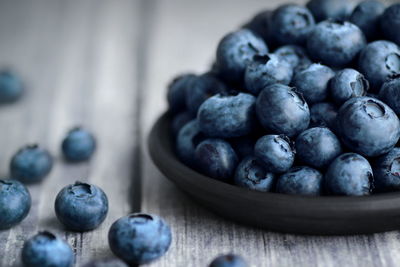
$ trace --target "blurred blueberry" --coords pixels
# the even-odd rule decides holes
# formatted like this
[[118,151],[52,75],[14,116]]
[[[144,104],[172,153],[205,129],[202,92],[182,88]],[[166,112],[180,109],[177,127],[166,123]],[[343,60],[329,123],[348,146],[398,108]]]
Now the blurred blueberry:
[[227,255],[223,255],[219,256],[212,261],[209,266],[210,267],[246,267],[248,266],[245,260],[240,256],[233,254],[225,254]]
[[244,93],[239,93],[235,91],[229,93],[219,94],[208,99],[200,106],[197,116],[198,123],[200,130],[208,136],[224,138],[237,137],[246,135],[252,132],[256,123],[255,110],[255,104],[256,98],[250,94]]
[[193,114],[187,111],[183,111],[183,112],[178,113],[172,117],[171,122],[171,129],[173,136],[176,136],[179,132],[181,128],[194,118]]
[[318,23],[310,35],[307,42],[307,47],[309,55],[315,60],[331,67],[343,67],[352,62],[352,61],[366,45],[365,37],[362,31],[355,25],[346,21],[333,21],[329,20]]
[[40,232],[25,242],[22,251],[22,261],[24,266],[29,267],[72,267],[74,264],[74,255],[72,250],[68,243],[49,232],[45,231],[44,232]]
[[274,84],[279,83],[288,85],[292,79],[293,73],[293,69],[287,61],[274,54],[270,54],[266,55],[257,55],[253,57],[253,62],[248,65],[246,69],[244,78],[245,84],[246,89],[253,94],[256,95],[265,87]]
[[220,42],[217,49],[216,56],[222,74],[227,81],[242,83],[244,72],[247,66],[256,54],[264,54],[268,53],[268,48],[264,41],[259,36],[247,29],[243,29],[227,34]]
[[269,44],[271,42],[270,37],[270,29],[271,25],[270,18],[271,20],[272,11],[268,10],[263,10],[255,15],[255,16],[247,23],[242,27],[252,31],[264,39],[265,42]]
[[88,231],[97,228],[106,218],[108,210],[108,200],[103,190],[96,186],[85,183],[77,182],[75,184],[64,187],[57,195],[55,203],[55,211],[58,219],[67,229],[77,231]]
[[293,70],[294,74],[306,68],[310,65],[312,64],[312,63],[307,54],[307,53],[303,47],[295,45],[284,45],[286,46],[282,46],[276,50],[275,50],[274,54],[278,55],[281,58],[289,63]]
[[293,164],[295,157],[295,152],[291,145],[289,138],[283,135],[266,135],[259,139],[256,143],[254,150],[256,157],[260,159],[264,164],[267,171],[275,173],[282,173],[287,171]]
[[376,159],[373,165],[374,180],[376,189],[379,192],[397,191],[400,190],[400,148],[394,148],[388,153],[381,156]]
[[177,77],[169,84],[167,94],[167,99],[169,107],[169,109],[173,114],[177,113],[186,109],[186,104],[185,100],[186,96],[186,91],[191,89],[190,88],[190,84],[192,80],[192,79],[196,77],[196,75],[192,74],[184,74]]
[[166,253],[170,246],[172,238],[171,230],[168,224],[161,218],[155,215],[139,213],[135,213],[123,217],[114,222],[109,231],[108,236],[109,246],[114,254],[126,262],[131,265],[138,264],[146,264],[159,258]]
[[295,136],[306,129],[308,127],[310,119],[310,112],[307,104],[301,95],[298,95],[294,89],[288,86],[280,84],[276,84],[264,88],[259,95],[256,102],[256,112],[262,126],[266,129],[278,134],[284,134],[290,137]]
[[395,44],[391,42],[387,41],[376,41],[368,44],[361,52],[359,58],[358,65],[358,69],[365,77],[369,82],[371,87],[375,92],[379,92],[381,85],[391,76],[395,74],[400,73],[400,48]]
[[380,18],[385,9],[385,5],[379,1],[375,0],[365,0],[358,4],[352,13],[349,20],[356,25],[361,29],[368,40],[375,40],[379,38],[381,34],[380,33]]
[[330,94],[335,103],[339,105],[343,104],[344,102],[353,97],[365,96],[369,88],[369,83],[362,74],[353,69],[347,68],[336,73],[335,77],[331,79],[330,84]]
[[391,79],[385,82],[381,88],[380,92],[379,93],[379,98],[383,101],[389,106],[390,106],[397,115],[400,115],[400,72],[398,75],[391,77],[394,79]]
[[394,42],[398,45],[400,45],[400,36],[399,32],[400,26],[400,3],[395,3],[388,7],[384,12],[381,17],[381,28],[386,39],[390,40]]
[[48,175],[52,168],[53,160],[51,156],[48,151],[42,148],[35,144],[26,146],[19,150],[12,158],[10,164],[10,169],[11,177],[25,183],[31,183],[38,182],[45,178]]
[[304,44],[315,24],[314,18],[310,11],[305,7],[299,5],[293,4],[287,4],[279,7],[273,12],[271,19],[271,33],[274,39],[277,43],[282,45],[287,44]]
[[194,155],[197,144],[201,142],[205,138],[204,134],[200,131],[197,120],[194,119],[182,127],[178,134],[176,138],[176,151],[179,158],[186,164],[192,168],[195,164]]
[[66,159],[70,161],[74,161],[75,162],[88,160],[94,152],[96,148],[96,141],[92,133],[80,127],[76,127],[69,131],[67,135],[64,139],[62,143],[62,148],[63,154]]
[[3,70],[1,71],[0,72],[0,103],[6,103],[13,102],[20,98],[24,90],[23,84],[20,78],[14,73],[7,70]]
[[275,174],[267,171],[264,165],[265,164],[253,156],[248,156],[241,161],[236,170],[234,178],[234,183],[239,186],[253,190],[266,192],[270,191],[274,183],[275,179]]
[[329,165],[332,161],[334,159],[342,153],[342,150],[340,142],[336,136],[332,131],[327,128],[323,127],[314,127],[316,128],[311,128],[301,133],[296,139],[295,145],[296,149],[296,156],[299,160],[305,164],[318,169],[323,169]]
[[399,139],[400,135],[400,123],[398,118],[391,108],[382,102],[376,99],[368,97],[359,97],[355,98],[352,98],[343,104],[338,113],[338,123],[340,128],[341,138],[345,145],[346,145],[353,151],[365,156],[373,157],[387,153],[393,148]]
[[316,63],[312,64],[302,71],[297,73],[294,77],[292,83],[295,87],[297,91],[301,93],[304,97],[308,104],[312,104],[323,101],[327,98],[328,94],[328,90],[329,82],[335,75],[334,71],[328,67],[320,64]]
[[368,195],[373,191],[373,173],[369,162],[363,157],[355,153],[345,153],[336,158],[329,167],[325,176],[325,188],[329,194],[340,195],[357,196]]
[[287,172],[283,174],[278,178],[276,186],[276,192],[286,194],[305,195],[314,196],[321,195],[322,188],[321,184],[322,184],[323,175],[318,171],[312,168],[305,166],[298,166],[292,168]]
[[344,20],[348,18],[352,11],[355,5],[354,1],[342,0],[310,0],[306,5],[313,15],[316,21],[320,21],[328,19],[339,19]]
[[227,142],[221,139],[206,139],[199,144],[196,148],[195,153],[195,158],[197,169],[203,174],[215,179],[227,182],[229,182],[233,176],[233,175],[238,163],[238,158],[236,154],[231,145]]
[[24,185],[19,182],[15,180],[0,180],[0,230],[8,229],[21,222],[28,214],[31,207],[31,198],[30,194],[28,190]]
[[310,109],[310,126],[313,127],[320,126],[324,126],[329,128],[334,132],[338,131],[337,130],[337,122],[336,120],[338,111],[336,107],[333,103],[327,102],[323,102],[312,105]]

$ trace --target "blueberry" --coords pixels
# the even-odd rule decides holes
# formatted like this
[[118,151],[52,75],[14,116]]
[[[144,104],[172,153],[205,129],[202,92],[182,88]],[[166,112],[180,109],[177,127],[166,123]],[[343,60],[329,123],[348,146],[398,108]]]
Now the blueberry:
[[114,254],[126,262],[131,265],[136,264],[143,264],[148,263],[157,259],[164,255],[170,247],[172,236],[169,225],[161,218],[155,215],[139,213],[135,213],[123,217],[114,222],[110,229],[108,234],[109,246]]
[[25,186],[19,182],[15,180],[0,180],[0,230],[8,229],[15,225],[19,223],[28,215],[31,205],[31,197],[29,192]]
[[252,31],[264,39],[266,43],[270,43],[270,29],[271,25],[270,18],[271,20],[272,11],[268,10],[264,10],[256,14],[249,22],[243,27]]
[[382,84],[391,76],[395,74],[400,73],[400,48],[395,44],[391,42],[387,41],[376,41],[368,44],[361,52],[359,58],[358,65],[358,69],[365,77],[369,81],[371,88],[376,92],[378,92]]
[[212,261],[209,266],[210,267],[246,267],[248,266],[245,260],[240,256],[233,254],[225,254],[227,255],[223,255],[219,256]]
[[325,188],[328,193],[335,195],[357,196],[368,195],[373,191],[373,173],[370,164],[365,158],[358,154],[354,153],[345,153],[336,158],[329,167],[325,175]]
[[228,182],[232,177],[237,166],[238,160],[237,156],[231,145],[227,142],[221,139],[206,139],[199,144],[196,148],[195,153],[195,159],[198,170],[204,174],[212,178],[219,180]]
[[335,103],[339,105],[343,104],[344,102],[353,97],[365,96],[369,88],[369,82],[365,79],[363,75],[354,69],[346,68],[336,73],[335,77],[330,81],[330,94]]
[[394,42],[398,45],[400,45],[400,38],[399,34],[400,24],[400,3],[396,3],[388,7],[384,12],[381,17],[381,28],[385,37],[389,40],[393,41]]
[[167,100],[169,105],[169,109],[173,114],[177,113],[186,109],[186,91],[191,89],[190,88],[190,84],[192,80],[192,79],[196,77],[196,75],[192,74],[184,74],[177,77],[169,84],[167,94]]
[[64,139],[62,143],[62,151],[64,156],[67,160],[76,162],[88,160],[94,152],[96,148],[96,141],[92,133],[80,127],[76,127],[69,131],[67,135]]
[[256,143],[254,150],[255,155],[264,163],[267,171],[275,173],[279,173],[286,172],[293,164],[295,157],[295,152],[291,145],[289,138],[283,135],[267,135],[260,138]]
[[341,134],[342,141],[353,151],[365,156],[373,157],[381,155],[390,151],[395,145],[399,139],[400,135],[400,124],[398,118],[391,108],[382,102],[376,99],[368,97],[359,97],[357,98],[352,98],[343,104],[338,113],[338,122]]
[[253,136],[243,136],[241,137],[233,138],[229,139],[229,142],[239,158],[242,159],[248,156],[253,155],[254,151],[255,139]]
[[275,179],[275,174],[267,171],[263,163],[254,156],[248,156],[242,160],[235,171],[234,182],[236,185],[253,190],[266,192],[270,191],[274,183]]
[[13,102],[19,99],[24,91],[23,84],[19,77],[14,73],[7,70],[3,70],[1,71],[0,72],[0,103],[6,103]]
[[106,195],[99,187],[85,183],[77,182],[75,184],[64,187],[59,193],[56,198],[55,205],[55,211],[58,219],[67,229],[77,231],[88,231],[96,228],[105,220],[108,210],[108,200]]
[[256,54],[266,54],[268,51],[268,47],[262,39],[251,31],[247,29],[243,29],[227,34],[220,42],[217,49],[216,56],[218,64],[225,79],[232,82],[242,82],[245,69]]
[[339,19],[343,20],[348,18],[352,11],[354,6],[354,2],[346,0],[310,0],[306,5],[313,15],[316,21],[320,21],[328,19]]
[[253,57],[253,62],[248,65],[245,72],[244,80],[246,89],[253,94],[256,95],[260,92],[261,89],[272,84],[279,83],[288,85],[292,79],[293,73],[293,69],[287,61],[283,60],[279,56],[272,54],[266,55],[257,55]]
[[282,46],[276,50],[275,50],[274,54],[278,55],[279,57],[289,63],[289,64],[293,70],[294,74],[298,72],[303,70],[312,64],[312,63],[307,54],[306,50],[301,47],[302,46],[292,45],[284,45],[286,46]]
[[72,267],[74,264],[74,255],[72,250],[68,243],[49,232],[45,231],[44,232],[40,232],[25,242],[22,252],[22,261],[24,266],[29,267]]
[[356,25],[361,29],[368,40],[375,40],[379,38],[380,34],[380,17],[385,9],[384,4],[379,1],[375,0],[365,0],[358,4],[352,13],[349,19],[352,23]]
[[51,156],[48,151],[42,148],[37,145],[28,145],[19,150],[12,158],[10,164],[10,169],[11,177],[15,179],[19,180],[25,183],[31,183],[38,182],[45,178],[48,175],[52,168],[53,160]]
[[220,94],[212,97],[205,101],[200,107],[197,116],[198,123],[200,130],[208,136],[213,137],[227,138],[243,136],[251,133],[254,128],[256,123],[255,116],[255,104],[256,98],[250,94],[234,92],[227,94]]
[[317,24],[307,40],[307,48],[310,56],[316,61],[332,67],[343,67],[352,62],[352,61],[366,45],[365,37],[361,30],[355,25],[346,21],[335,21],[327,20],[329,21],[324,21]]
[[312,168],[305,166],[298,166],[292,168],[287,172],[283,174],[278,178],[276,186],[276,192],[286,194],[305,195],[314,196],[321,195],[322,188],[321,184],[322,184],[323,175],[318,171]]
[[179,133],[180,129],[190,121],[193,119],[193,115],[191,113],[187,111],[183,111],[183,112],[178,113],[172,117],[171,122],[171,129],[173,136],[175,136]]
[[383,101],[389,106],[390,106],[397,115],[400,115],[400,74],[396,76],[391,77],[394,79],[391,79],[384,83],[379,93],[379,98]]
[[298,95],[294,89],[288,86],[279,84],[275,84],[264,88],[259,95],[256,102],[256,112],[262,126],[268,130],[278,134],[284,134],[290,137],[295,136],[307,128],[310,120],[310,112],[307,104],[301,95]]
[[226,91],[225,85],[220,81],[212,75],[208,74],[204,74],[193,78],[192,77],[190,84],[190,88],[186,92],[186,104],[189,111],[194,115],[196,115],[198,110],[202,103],[212,96]]
[[327,128],[323,127],[314,127],[316,128],[311,128],[301,133],[296,139],[295,145],[296,149],[296,156],[299,160],[305,164],[318,169],[322,169],[326,167],[338,156],[342,153],[341,145],[339,140],[333,132]]
[[176,150],[177,154],[181,161],[182,161],[189,166],[192,167],[195,165],[194,155],[197,144],[201,142],[205,138],[204,134],[200,131],[197,120],[195,119],[186,124],[186,125],[182,127],[177,136],[176,141]]
[[376,191],[381,192],[396,191],[400,190],[400,148],[394,148],[388,153],[381,156],[376,159],[373,165],[374,181]]
[[328,102],[323,102],[312,105],[310,109],[310,126],[312,127],[321,126],[325,126],[329,128],[336,133],[337,129],[337,119],[336,121],[338,111],[337,110],[336,106],[332,103]]
[[323,101],[327,98],[328,94],[328,89],[329,81],[333,78],[335,74],[333,70],[326,66],[319,64],[314,63],[309,66],[301,72],[296,73],[292,82],[298,92],[302,93],[304,97],[308,104],[311,104]]
[[112,258],[108,258],[110,259],[93,260],[82,266],[85,267],[129,267],[124,262],[119,260],[120,259]]

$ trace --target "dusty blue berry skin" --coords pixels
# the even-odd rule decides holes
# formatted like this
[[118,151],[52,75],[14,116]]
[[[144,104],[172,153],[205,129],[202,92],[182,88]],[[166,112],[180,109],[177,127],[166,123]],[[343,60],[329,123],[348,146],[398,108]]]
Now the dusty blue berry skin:
[[1,72],[0,70],[0,103],[8,103],[13,102],[19,99],[23,93],[24,89],[23,83],[22,82],[20,78],[14,73],[6,70],[2,70]]
[[220,42],[217,48],[216,57],[223,77],[228,81],[242,83],[244,72],[247,66],[256,54],[264,54],[268,53],[268,48],[264,41],[257,35],[250,30],[246,29],[243,29],[227,34]]
[[168,224],[161,218],[155,215],[139,213],[135,213],[123,217],[114,222],[109,231],[108,238],[110,248],[115,255],[131,265],[138,264],[146,264],[159,258],[166,253],[170,246],[172,238],[171,230]]
[[267,171],[275,173],[281,173],[285,172],[291,168],[293,164],[295,157],[295,152],[291,145],[290,139],[283,135],[267,135],[260,138],[256,143],[254,150],[255,156],[262,161]]
[[301,93],[304,97],[308,104],[312,104],[323,101],[327,98],[328,94],[329,82],[335,75],[334,71],[328,67],[323,65],[314,63],[302,71],[297,73],[294,77],[292,83],[295,87],[297,91]]
[[316,61],[331,67],[344,67],[353,61],[359,53],[366,45],[366,40],[364,35],[360,29],[355,25],[346,21],[335,21],[327,20],[329,21],[324,21],[317,24],[311,33],[307,41],[307,48],[310,56]]
[[309,167],[305,166],[297,166],[292,168],[287,172],[283,174],[278,178],[276,186],[276,192],[285,194],[300,195],[316,196],[321,195],[322,189],[322,183],[323,175],[319,171]]
[[59,193],[56,198],[55,205],[55,211],[58,219],[67,229],[77,231],[88,231],[97,228],[106,218],[108,211],[108,200],[106,194],[99,187],[85,183],[77,182],[75,184],[64,187]]
[[312,64],[312,63],[308,56],[306,51],[303,47],[296,45],[284,45],[286,46],[282,46],[275,50],[274,54],[278,55],[279,57],[289,63],[289,64],[293,70],[293,74],[303,70]]
[[39,182],[47,176],[51,170],[53,165],[53,160],[51,156],[48,151],[42,148],[37,145],[28,145],[19,150],[12,158],[10,164],[10,169],[11,177],[20,181],[24,183],[32,183]]
[[191,167],[195,165],[194,155],[196,147],[205,137],[203,133],[201,132],[196,119],[194,119],[186,124],[179,132],[176,139],[176,150],[177,154],[181,161],[182,161],[187,165]]
[[212,261],[209,266],[210,267],[248,267],[248,266],[245,260],[240,256],[233,254],[226,254],[228,255],[223,255],[219,256]]
[[314,18],[310,11],[305,7],[299,5],[293,4],[287,4],[281,6],[274,11],[271,18],[271,32],[272,36],[277,43],[281,45],[290,44],[297,44],[299,45],[304,44],[315,24]]
[[368,44],[361,52],[359,58],[358,65],[358,69],[365,77],[369,81],[371,88],[374,92],[378,92],[384,82],[391,76],[395,74],[400,73],[400,48],[394,43],[387,41],[376,41]]
[[311,106],[310,111],[310,126],[312,127],[323,126],[330,128],[333,132],[337,132],[337,122],[336,120],[338,111],[336,107],[333,103],[329,102],[320,102],[322,103],[317,103]]
[[400,3],[396,3],[388,7],[384,12],[381,17],[381,28],[386,39],[390,40],[394,42],[398,45],[400,45],[400,37],[399,33],[400,25]]
[[203,141],[196,147],[195,154],[195,158],[197,169],[202,173],[212,178],[223,181],[229,182],[233,176],[238,163],[238,159],[237,155],[231,145],[227,142],[222,139],[217,139],[211,138]]
[[194,115],[196,115],[201,104],[205,101],[210,97],[219,93],[225,92],[226,88],[224,84],[214,76],[209,74],[204,74],[191,79],[190,86],[186,92],[186,105],[188,110]]
[[178,113],[172,117],[171,122],[171,129],[173,136],[176,136],[179,132],[182,127],[190,121],[194,119],[194,118],[193,114],[187,111],[183,111],[183,112]]
[[339,106],[349,99],[353,97],[358,97],[365,96],[369,88],[369,83],[362,74],[353,69],[347,68],[336,73],[336,74],[331,80],[329,85],[329,89],[330,95],[334,102]]
[[325,175],[325,190],[330,194],[335,195],[358,196],[369,195],[373,189],[373,174],[372,169],[367,159],[356,153],[345,153],[336,158],[329,167]]
[[253,190],[265,192],[271,191],[271,189],[274,184],[275,178],[275,174],[267,171],[263,164],[260,160],[253,156],[248,156],[241,161],[238,166],[235,172],[234,181],[235,184],[241,187],[247,188]]
[[375,159],[373,166],[374,180],[375,188],[377,192],[385,192],[396,191],[400,190],[400,148],[395,147],[388,153],[383,155]]
[[53,234],[45,231],[46,232],[40,232],[25,242],[22,252],[22,261],[24,266],[29,267],[72,267],[74,264],[74,255],[72,250],[68,243],[61,239],[57,237]]
[[255,15],[250,21],[242,27],[250,30],[255,33],[259,36],[262,37],[265,42],[269,44],[270,42],[270,30],[271,24],[270,19],[272,14],[272,10],[263,10]]
[[376,0],[366,0],[359,3],[353,11],[349,19],[349,21],[356,25],[361,29],[368,40],[375,40],[379,38],[381,34],[380,33],[380,18],[385,9],[385,5],[381,2]]
[[31,197],[29,192],[25,186],[21,183],[15,180],[0,180],[0,230],[8,229],[19,223],[28,215],[31,205]]
[[62,143],[62,151],[65,158],[70,161],[76,162],[89,160],[95,151],[96,147],[96,141],[92,133],[80,127],[76,127],[68,132],[67,136],[64,139]]
[[337,19],[344,20],[348,18],[351,13],[353,9],[354,5],[353,1],[343,0],[310,0],[306,5],[313,15],[316,21],[320,21],[328,19]]
[[400,74],[391,79],[384,83],[379,93],[379,99],[386,103],[388,106],[392,108],[394,112],[398,115],[400,115]]
[[184,74],[177,77],[169,84],[167,92],[167,99],[169,107],[170,112],[174,114],[182,111],[186,109],[186,91],[191,89],[190,88],[190,84],[191,80],[197,76],[195,75],[190,73],[188,74]]
[[197,115],[197,119],[200,130],[208,136],[213,137],[226,138],[243,136],[251,133],[256,124],[255,105],[256,98],[250,94],[233,92],[228,94],[219,94],[210,98],[203,103],[200,107]]
[[338,121],[342,142],[353,151],[364,156],[372,157],[379,156],[388,152],[393,148],[398,141],[400,136],[400,124],[398,118],[391,108],[379,100],[368,97],[360,97],[356,98],[352,98],[343,104],[338,113]]
[[256,95],[260,92],[261,89],[267,86],[278,83],[284,84],[288,85],[292,79],[293,73],[293,69],[287,61],[283,60],[279,56],[272,54],[266,55],[257,55],[253,57],[253,62],[248,65],[245,72],[244,80],[246,89],[253,94]]
[[323,169],[327,167],[334,159],[342,153],[342,149],[341,144],[339,140],[333,132],[327,128],[323,127],[313,127],[315,128],[310,128],[301,133],[296,139],[295,145],[296,149],[296,156],[300,161],[309,166],[319,169]]
[[280,84],[276,84],[267,87],[262,90],[259,95],[256,102],[256,114],[262,126],[273,133],[282,134],[292,137],[307,129],[310,119],[310,112],[307,104],[301,95],[300,95],[292,88],[288,86]]

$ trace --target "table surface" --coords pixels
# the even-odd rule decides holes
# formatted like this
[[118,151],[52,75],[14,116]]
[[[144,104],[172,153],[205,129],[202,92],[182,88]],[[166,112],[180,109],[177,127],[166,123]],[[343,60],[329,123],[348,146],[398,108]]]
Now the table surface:
[[[131,212],[142,211],[162,215],[170,224],[173,231],[173,242],[168,254],[148,266],[206,266],[217,254],[229,252],[241,254],[254,266],[397,266],[400,261],[400,232],[344,237],[316,237],[274,233],[233,223],[216,216],[194,203],[161,175],[149,158],[146,145],[147,135],[156,118],[166,109],[165,96],[166,85],[177,74],[190,71],[202,73],[211,65],[218,40],[227,32],[236,28],[259,10],[277,6],[280,1],[257,1],[221,0],[217,1],[153,0],[73,0],[69,1],[55,0],[0,0],[0,66],[8,67],[18,72],[26,82],[26,93],[21,101],[12,105],[0,106],[1,147],[0,160],[0,175],[7,176],[10,157],[23,145],[36,142],[50,150],[55,158],[55,165],[50,175],[42,183],[28,186],[33,199],[31,212],[21,224],[7,231],[0,231],[0,266],[20,266],[20,252],[25,240],[40,230],[50,230],[65,238],[73,248],[78,266],[94,258],[112,257],[107,241],[107,231],[114,220]],[[85,233],[68,232],[56,221],[53,205],[55,197],[61,188],[77,180],[86,181],[102,187],[109,197],[110,207],[108,217],[98,229]],[[65,162],[60,154],[60,143],[66,131],[76,125],[82,125],[92,130],[98,139],[99,147],[93,159],[89,163],[73,164]]]

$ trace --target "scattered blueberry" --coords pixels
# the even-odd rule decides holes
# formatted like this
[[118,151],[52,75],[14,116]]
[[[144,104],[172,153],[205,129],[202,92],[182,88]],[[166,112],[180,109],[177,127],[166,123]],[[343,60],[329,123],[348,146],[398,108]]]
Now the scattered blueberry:
[[163,219],[155,215],[139,213],[134,213],[121,218],[114,222],[109,231],[108,238],[110,248],[114,254],[126,262],[131,265],[136,264],[144,264],[156,260],[165,254],[170,246],[172,238],[170,227]]
[[246,267],[248,266],[245,260],[240,256],[233,254],[225,254],[227,255],[223,255],[219,256],[212,261],[209,266],[210,267]]
[[380,100],[384,101],[388,106],[390,106],[397,115],[400,115],[400,72],[399,74],[395,76],[391,79],[385,82],[381,88],[379,95]]
[[380,36],[380,18],[385,9],[384,4],[379,1],[375,0],[365,0],[358,4],[352,13],[349,19],[351,23],[355,24],[361,29],[368,40],[377,40]]
[[394,42],[398,45],[400,45],[400,37],[399,33],[400,25],[400,3],[395,3],[387,8],[384,12],[381,17],[381,28],[385,37],[389,40],[393,41]]
[[108,200],[106,195],[99,187],[85,183],[77,182],[75,184],[64,187],[59,193],[56,198],[55,205],[55,211],[58,219],[67,229],[77,231],[88,231],[96,228],[105,220],[108,210]]
[[72,267],[74,264],[74,255],[72,250],[68,243],[49,232],[45,231],[44,232],[40,232],[25,242],[22,252],[22,261],[25,267]]
[[6,103],[13,102],[20,98],[24,90],[22,81],[20,79],[16,74],[6,70],[2,70],[1,72],[0,70],[0,103]]
[[253,156],[248,156],[241,161],[236,170],[234,178],[234,183],[239,186],[253,190],[259,191],[266,192],[270,191],[274,183],[275,179],[275,174],[267,171],[265,167],[263,162]]
[[48,151],[42,148],[37,145],[28,145],[19,150],[12,158],[10,164],[10,169],[11,177],[25,183],[31,183],[38,182],[45,178],[48,175],[52,168],[53,160],[51,156]]
[[345,153],[336,158],[329,167],[325,176],[325,188],[329,194],[340,195],[357,196],[368,195],[373,191],[373,173],[369,162],[363,157],[355,153]]
[[8,229],[15,225],[19,223],[28,215],[31,205],[31,199],[30,194],[26,187],[21,183],[15,180],[0,180],[0,230]]
[[312,105],[310,109],[310,127],[324,126],[329,128],[334,132],[338,131],[337,130],[337,115],[338,111],[336,107],[333,103],[327,102],[323,102]]
[[194,157],[196,146],[206,137],[201,132],[198,125],[198,121],[195,119],[186,124],[186,125],[182,127],[177,136],[176,141],[176,151],[179,158],[186,164],[191,167],[193,167],[195,162]]
[[186,109],[186,91],[191,89],[190,88],[190,84],[191,80],[197,76],[193,74],[184,74],[177,77],[172,81],[168,87],[167,96],[167,100],[169,105],[169,109],[173,114],[177,113]]
[[396,147],[388,153],[381,156],[376,159],[373,165],[374,181],[376,191],[381,192],[396,191],[400,190],[400,148]]
[[306,4],[307,8],[311,11],[317,21],[320,21],[330,19],[337,19],[344,20],[348,18],[352,11],[354,6],[354,1],[342,0],[311,0]]
[[317,196],[321,194],[322,188],[322,183],[323,175],[318,171],[312,168],[305,166],[298,166],[292,168],[287,172],[283,174],[278,178],[276,186],[276,190],[278,193],[291,194],[302,195]]
[[196,148],[195,153],[195,158],[197,169],[204,174],[215,179],[228,182],[232,178],[238,162],[238,158],[236,154],[231,145],[227,142],[221,139],[206,139],[199,144]]
[[92,133],[80,127],[76,127],[68,132],[67,136],[64,139],[62,143],[62,150],[64,155],[67,160],[76,162],[88,160],[94,152],[96,148],[96,141]]

